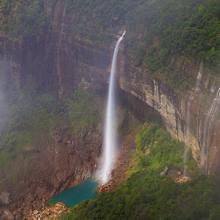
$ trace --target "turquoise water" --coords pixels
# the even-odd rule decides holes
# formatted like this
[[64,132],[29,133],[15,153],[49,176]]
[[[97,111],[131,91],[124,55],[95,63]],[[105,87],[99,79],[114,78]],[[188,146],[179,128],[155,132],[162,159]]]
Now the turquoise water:
[[72,207],[84,201],[95,198],[96,194],[97,183],[95,181],[89,180],[85,182],[72,188],[68,189],[57,195],[51,198],[51,199],[49,202],[49,204],[54,204],[58,202],[63,202],[66,206],[67,207]]

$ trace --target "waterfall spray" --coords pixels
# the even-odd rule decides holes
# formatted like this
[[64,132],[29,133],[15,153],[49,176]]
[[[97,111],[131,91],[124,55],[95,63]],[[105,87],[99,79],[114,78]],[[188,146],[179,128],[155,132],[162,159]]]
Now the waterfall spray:
[[116,78],[117,64],[117,60],[120,44],[122,40],[123,40],[126,33],[126,31],[124,31],[122,35],[118,40],[115,47],[112,62],[111,73],[110,77],[108,93],[108,97],[106,113],[105,121],[104,136],[104,146],[102,158],[102,162],[100,170],[98,176],[98,178],[101,184],[104,184],[108,182],[111,177],[111,173],[115,163],[117,151],[116,130],[116,113],[115,94]]

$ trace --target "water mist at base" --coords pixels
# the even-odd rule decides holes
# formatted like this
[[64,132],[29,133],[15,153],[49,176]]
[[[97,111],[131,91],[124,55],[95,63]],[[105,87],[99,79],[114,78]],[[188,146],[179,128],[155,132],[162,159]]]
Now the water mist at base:
[[124,37],[126,33],[125,30],[122,35],[118,40],[115,47],[112,62],[111,72],[108,91],[108,97],[106,113],[105,121],[104,136],[104,146],[102,156],[102,161],[101,166],[98,172],[98,180],[102,185],[108,182],[111,177],[111,172],[114,167],[116,159],[117,151],[117,146],[116,123],[117,119],[116,118],[116,113],[115,92],[116,82],[117,64],[117,60],[120,44]]

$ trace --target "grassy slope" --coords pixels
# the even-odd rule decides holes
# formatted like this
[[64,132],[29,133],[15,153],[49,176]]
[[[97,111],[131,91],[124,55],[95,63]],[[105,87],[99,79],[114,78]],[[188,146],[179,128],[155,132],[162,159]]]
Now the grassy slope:
[[135,154],[130,178],[123,184],[112,192],[108,193],[99,194],[95,200],[83,203],[72,210],[71,213],[61,218],[64,220],[96,220],[100,219],[107,220],[136,220],[200,220],[216,220],[220,218],[219,205],[220,199],[218,186],[214,179],[198,175],[196,166],[194,161],[190,161],[191,173],[193,176],[193,182],[182,184],[178,184],[168,177],[159,175],[166,166],[174,168],[182,168],[183,145],[173,139],[163,130],[157,126],[153,125],[145,125],[138,134],[136,139],[137,149]]

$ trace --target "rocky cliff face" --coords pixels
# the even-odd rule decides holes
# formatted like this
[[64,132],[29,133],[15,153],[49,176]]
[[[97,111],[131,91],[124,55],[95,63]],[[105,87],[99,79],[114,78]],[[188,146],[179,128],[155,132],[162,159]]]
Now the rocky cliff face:
[[132,66],[130,62],[126,58],[122,58],[122,64],[126,68],[120,73],[119,84],[121,89],[145,103],[160,114],[164,125],[172,136],[183,142],[191,148],[193,156],[201,167],[204,173],[216,173],[219,165],[218,131],[219,125],[219,90],[217,81],[215,81],[208,76],[208,70],[205,70],[202,63],[194,63],[183,65],[182,70],[190,71],[195,79],[195,86],[190,91],[186,91],[183,93],[177,93],[159,81],[152,78],[150,73],[146,70],[141,70]]
[[[107,49],[103,48],[97,48],[81,39],[77,39],[64,30],[64,26],[68,20],[66,16],[62,1],[59,1],[53,11],[48,9],[52,20],[52,26],[50,30],[46,30],[44,35],[37,38],[30,38],[14,41],[3,35],[0,38],[0,74],[2,83],[0,84],[1,95],[4,94],[4,107],[6,105],[8,97],[22,98],[25,93],[40,92],[52,93],[62,98],[67,96],[79,87],[83,89],[89,89],[103,92],[106,86],[108,69],[111,55]],[[100,154],[102,140],[100,128],[95,128],[82,132],[76,136],[69,134],[62,128],[58,128],[54,133],[52,142],[48,143],[44,141],[35,148],[22,153],[21,158],[30,158],[29,162],[24,162],[21,167],[15,160],[14,165],[20,167],[17,171],[16,184],[3,179],[1,182],[3,186],[0,190],[0,218],[7,219],[20,219],[29,212],[29,210],[39,209],[45,204],[51,196],[92,176],[96,170],[97,160]],[[4,176],[0,169],[0,176]],[[6,112],[0,112],[1,115]]]
[[[28,38],[21,41],[13,42],[5,36],[0,36],[0,70],[1,76],[7,83],[1,85],[0,90],[5,91],[7,94],[13,92],[22,96],[24,90],[30,87],[38,91],[53,92],[61,98],[66,96],[78,87],[97,90],[101,96],[106,87],[107,83],[112,54],[111,45],[99,46],[70,34],[69,27],[74,15],[71,20],[62,1],[56,1],[52,9],[48,5],[45,9],[51,20],[51,28],[38,38]],[[120,60],[119,86],[125,96],[135,98],[135,102],[128,98],[127,103],[136,114],[141,115],[142,119],[148,114],[161,118],[165,126],[172,136],[184,142],[192,148],[193,156],[201,166],[205,172],[216,173],[220,160],[219,146],[220,141],[218,133],[220,125],[218,83],[208,76],[208,71],[202,68],[200,63],[192,62],[181,66],[182,71],[189,71],[194,75],[195,87],[183,94],[176,93],[158,80],[153,79],[147,69],[139,69],[135,67],[126,55],[126,46]],[[30,171],[21,176],[16,187],[10,185],[0,194],[1,208],[5,213],[8,208],[13,211],[18,220],[20,215],[45,203],[51,195],[92,175],[96,168],[96,160],[99,155],[101,147],[101,135],[99,130],[91,131],[76,137],[66,135],[63,131],[58,130],[54,135],[53,145],[43,143],[34,150],[23,154],[30,154],[32,159]]]
[[37,91],[54,92],[61,97],[70,93],[79,86],[88,87],[95,84],[97,91],[97,86],[102,90],[104,86],[102,82],[106,80],[108,70],[110,62],[111,62],[109,50],[102,48],[96,48],[92,45],[79,39],[63,34],[61,37],[59,32],[52,32],[48,33],[45,33],[45,37],[38,39],[25,39],[24,41],[13,43],[5,37],[0,37],[0,54],[1,76],[5,80],[7,80],[7,85],[21,95],[23,91],[30,87],[34,88]]

